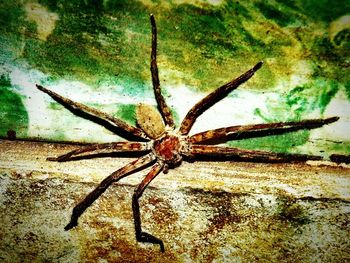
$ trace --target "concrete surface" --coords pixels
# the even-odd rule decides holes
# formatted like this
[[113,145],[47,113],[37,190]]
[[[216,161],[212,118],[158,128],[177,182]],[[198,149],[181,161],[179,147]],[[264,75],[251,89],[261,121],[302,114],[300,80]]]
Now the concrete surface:
[[140,203],[143,229],[164,240],[165,253],[161,253],[157,245],[138,243],[135,238],[131,206],[131,199],[134,187],[140,182],[146,171],[141,171],[124,179],[107,190],[82,216],[77,227],[67,232],[63,228],[68,223],[73,206],[98,184],[103,178],[132,160],[133,158],[108,157],[59,163],[47,162],[45,157],[58,155],[74,149],[76,145],[21,141],[0,140],[0,262],[7,262],[350,262],[350,171],[349,166],[327,162],[302,164],[269,164],[234,162],[204,162],[186,163],[167,174],[160,174],[145,191]]

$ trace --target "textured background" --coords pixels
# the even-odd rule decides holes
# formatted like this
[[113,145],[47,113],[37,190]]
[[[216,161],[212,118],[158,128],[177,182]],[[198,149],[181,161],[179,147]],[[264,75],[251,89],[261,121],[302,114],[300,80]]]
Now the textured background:
[[[151,36],[149,13],[156,15],[158,29],[158,64],[163,92],[178,124],[191,106],[212,90],[244,72],[260,60],[264,61],[264,67],[250,80],[200,117],[194,126],[192,132],[233,125],[339,116],[339,121],[319,129],[261,138],[232,141],[227,144],[253,149],[306,153],[328,156],[334,153],[350,155],[350,1],[287,0],[251,1],[121,1],[114,0],[32,1],[3,0],[0,4],[0,122],[0,186],[0,261],[9,262],[273,262],[350,262],[350,170],[348,165],[328,162],[309,162],[305,164],[272,164],[217,162],[186,163],[167,174],[160,174],[141,199],[141,212],[144,228],[164,240],[166,252],[162,255],[157,246],[137,243],[134,236],[131,206],[132,191],[147,171],[140,172],[113,186],[81,217],[79,227],[67,232],[63,231],[74,205],[106,176],[129,162],[130,158],[103,158],[64,163],[46,162],[46,157],[62,154],[77,147],[68,143],[106,142],[124,140],[104,128],[76,116],[35,88],[36,82],[72,99],[107,112],[135,125],[134,108],[140,101],[155,105],[149,68]],[[15,136],[22,140],[8,141]]]
[[69,221],[71,209],[107,175],[129,162],[131,158],[103,158],[62,163],[47,162],[45,157],[58,155],[76,148],[71,145],[25,142],[3,141],[0,145],[0,258],[2,262],[346,262],[350,260],[350,168],[343,165],[310,163],[306,164],[270,164],[227,162],[222,163],[208,162],[185,163],[166,174],[161,174],[153,181],[140,200],[141,214],[144,229],[164,240],[165,253],[161,253],[157,245],[138,243],[135,238],[131,204],[133,190],[148,170],[144,170],[122,180],[108,189],[80,218],[78,227],[67,232],[62,229]]

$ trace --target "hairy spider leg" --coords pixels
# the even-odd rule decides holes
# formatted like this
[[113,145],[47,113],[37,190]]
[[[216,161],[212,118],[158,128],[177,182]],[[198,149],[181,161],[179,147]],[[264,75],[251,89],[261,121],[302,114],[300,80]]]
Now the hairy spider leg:
[[40,85],[36,84],[36,87],[50,96],[59,103],[63,105],[73,112],[77,110],[81,112],[107,122],[141,139],[149,139],[147,135],[140,129],[132,126],[118,118],[112,116],[80,103],[73,101],[45,88]]
[[160,112],[166,125],[171,126],[169,127],[174,128],[175,126],[172,114],[170,110],[170,109],[166,103],[164,98],[161,93],[157,63],[156,57],[157,55],[157,29],[155,19],[153,15],[151,13],[150,18],[152,30],[152,42],[151,61],[150,68],[151,70],[152,80],[155,96]]
[[222,86],[218,88],[209,94],[193,106],[189,111],[183,120],[180,127],[180,133],[183,135],[187,135],[194,123],[198,116],[202,114],[206,110],[219,101],[229,94],[229,93],[248,80],[253,76],[256,71],[260,69],[263,63],[259,61],[255,66],[237,78],[234,79]]
[[157,158],[155,156],[152,152],[146,155],[137,159],[116,171],[111,174],[107,177],[91,192],[80,202],[73,208],[73,210],[70,221],[65,228],[66,231],[78,225],[78,219],[85,210],[113,183],[118,181],[138,169],[149,164]]
[[137,241],[142,242],[146,242],[154,244],[158,244],[160,245],[160,249],[163,253],[164,251],[164,245],[162,240],[148,233],[142,231],[141,222],[139,202],[139,198],[142,196],[143,192],[148,185],[159,173],[163,168],[164,167],[164,163],[160,161],[157,161],[153,166],[151,170],[135,190],[132,199],[132,206],[134,218],[135,229],[136,237]]
[[[324,125],[332,123],[338,120],[340,117],[332,117],[324,119],[313,119],[305,120],[297,122],[281,122],[261,124],[243,125],[233,126],[222,128],[210,130],[195,134],[190,137],[189,141],[192,143],[200,143],[204,141],[211,140],[215,140],[229,137],[230,140],[243,138],[250,137],[248,138],[267,136],[274,134],[281,134],[299,130],[304,129],[313,129],[321,127]],[[233,138],[234,134],[237,136]]]
[[251,150],[242,149],[238,148],[221,146],[203,145],[192,145],[190,148],[190,153],[193,157],[204,156],[210,156],[230,158],[237,158],[241,160],[247,161],[258,162],[262,161],[267,162],[304,162],[310,160],[322,160],[324,157],[311,155],[303,154],[276,153],[267,151]]
[[113,143],[108,143],[94,144],[81,147],[64,154],[57,157],[48,157],[47,160],[52,161],[62,162],[72,160],[74,156],[75,157],[80,155],[84,153],[97,154],[102,152],[102,150],[107,150],[111,153],[114,152],[140,152],[150,150],[148,144],[145,142],[111,142]]

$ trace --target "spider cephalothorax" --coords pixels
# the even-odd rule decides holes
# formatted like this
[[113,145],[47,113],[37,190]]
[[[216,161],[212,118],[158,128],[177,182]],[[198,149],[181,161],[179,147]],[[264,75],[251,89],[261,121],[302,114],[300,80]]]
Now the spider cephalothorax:
[[[253,137],[267,136],[273,134],[279,134],[304,129],[313,129],[337,121],[339,117],[334,117],[323,119],[315,119],[296,122],[285,122],[232,126],[202,132],[192,135],[188,135],[192,126],[199,115],[216,103],[253,76],[255,72],[261,68],[262,62],[258,63],[252,68],[240,76],[218,88],[205,97],[191,108],[180,125],[179,129],[176,129],[172,114],[161,93],[156,59],[157,31],[154,17],[151,14],[152,36],[151,69],[152,80],[155,96],[160,114],[151,106],[143,104],[138,105],[136,112],[138,127],[133,126],[117,118],[82,104],[75,102],[37,84],[38,89],[44,92],[73,112],[84,116],[88,116],[97,123],[115,127],[130,135],[138,141],[130,141],[95,144],[79,148],[60,156],[47,159],[51,161],[68,161],[79,155],[86,153],[98,153],[102,150],[109,150],[113,152],[143,152],[145,155],[124,166],[107,177],[90,193],[79,203],[74,207],[70,222],[64,229],[68,230],[78,225],[77,221],[81,214],[113,183],[141,168],[153,164],[152,168],[134,192],[132,202],[136,237],[137,241],[159,244],[162,252],[164,248],[162,240],[152,235],[142,231],[139,205],[138,201],[146,187],[161,171],[167,172],[168,168],[173,168],[181,164],[183,157],[190,157],[194,160],[201,156],[210,156],[214,161],[216,157],[223,157],[231,159],[258,161],[275,161],[282,162],[314,160],[319,160],[323,157],[300,154],[286,154],[263,151],[246,150],[237,148],[213,145],[215,141]],[[212,144],[206,144],[209,140]]]
[[157,157],[157,158],[161,159],[164,163],[172,167],[175,167],[181,163],[182,159],[181,152],[180,153],[181,146],[181,142],[178,136],[167,133],[165,133],[162,137],[154,141],[153,149]]
[[173,127],[165,126],[162,117],[156,109],[152,106],[143,104],[139,104],[136,109],[136,116],[137,122],[141,128],[148,136],[152,140],[150,143],[150,148],[152,149],[155,156],[164,163],[165,167],[165,171],[167,171],[167,166],[172,168],[181,164],[182,158],[181,152],[186,152],[184,151],[185,141],[180,137],[178,132],[175,131]]

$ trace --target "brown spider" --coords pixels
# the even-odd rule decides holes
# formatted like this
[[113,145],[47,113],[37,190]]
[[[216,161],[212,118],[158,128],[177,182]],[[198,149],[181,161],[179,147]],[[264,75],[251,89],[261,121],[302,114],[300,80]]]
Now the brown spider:
[[[139,141],[130,141],[95,144],[84,146],[60,156],[47,158],[48,160],[62,162],[72,160],[77,156],[86,153],[99,153],[100,149],[124,153],[137,152],[146,153],[143,157],[137,159],[109,175],[90,193],[79,203],[73,209],[71,219],[65,230],[75,227],[80,216],[111,184],[132,173],[153,163],[150,171],[135,190],[132,200],[132,206],[136,236],[137,241],[159,244],[162,252],[164,252],[164,246],[162,240],[148,233],[142,231],[140,215],[139,200],[148,184],[162,171],[167,172],[168,168],[173,168],[180,165],[184,156],[193,159],[203,156],[244,160],[272,162],[318,160],[323,158],[319,156],[296,154],[275,153],[266,151],[257,151],[221,146],[213,146],[220,140],[227,140],[233,137],[237,139],[251,137],[267,136],[273,134],[277,134],[304,129],[313,129],[337,121],[338,117],[323,119],[313,119],[296,122],[283,122],[234,126],[205,131],[189,136],[190,129],[199,115],[226,96],[240,85],[252,77],[257,70],[263,65],[261,61],[252,68],[237,78],[220,87],[205,97],[191,108],[182,122],[179,129],[175,129],[175,125],[172,114],[161,93],[156,59],[157,33],[155,19],[152,14],[150,18],[152,30],[151,73],[154,91],[160,113],[150,106],[143,104],[138,105],[136,112],[137,122],[140,128],[134,127],[119,119],[97,110],[63,97],[37,84],[38,89],[46,93],[74,113],[84,117],[88,117],[92,120],[102,125],[111,124]],[[207,145],[209,140],[212,145]]]

